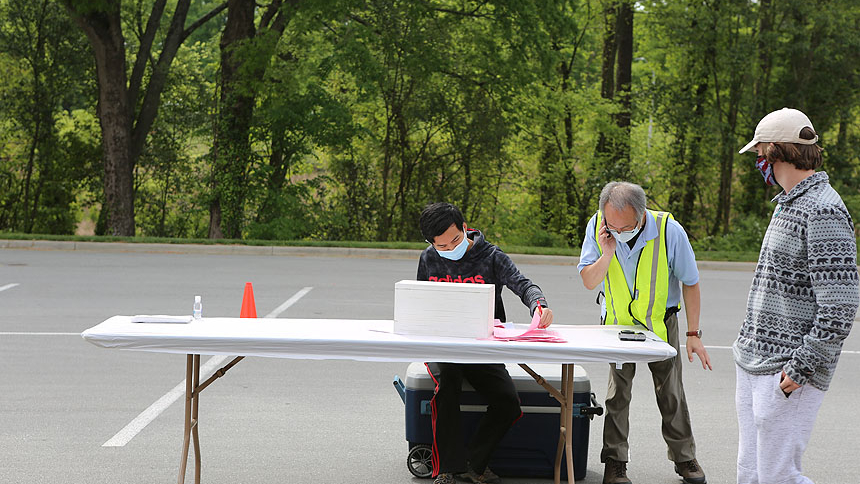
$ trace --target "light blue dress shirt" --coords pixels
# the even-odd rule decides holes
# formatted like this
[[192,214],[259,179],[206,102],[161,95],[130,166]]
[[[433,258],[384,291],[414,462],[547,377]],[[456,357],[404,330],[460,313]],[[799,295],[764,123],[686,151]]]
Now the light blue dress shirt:
[[[680,282],[688,286],[694,285],[700,280],[694,253],[686,233],[682,226],[673,219],[668,219],[666,230],[666,243],[669,271],[669,281],[667,307],[679,305],[681,298]],[[643,232],[639,235],[632,250],[627,243],[617,243],[615,254],[624,272],[626,281],[632,294],[635,283],[635,276],[640,254],[648,241],[657,237],[658,231],[656,220],[650,211],[646,211],[646,221]],[[591,217],[587,225],[585,237],[583,241],[579,263],[577,267],[580,272],[586,267],[596,262],[600,256],[598,244],[595,237],[596,214]],[[601,301],[601,314],[605,316],[605,301]],[[600,291],[604,290],[604,284],[601,280]]]

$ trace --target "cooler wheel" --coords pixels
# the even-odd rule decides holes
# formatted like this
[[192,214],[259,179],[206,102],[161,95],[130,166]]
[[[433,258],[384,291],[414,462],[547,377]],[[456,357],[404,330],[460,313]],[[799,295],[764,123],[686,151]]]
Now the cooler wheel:
[[432,450],[431,446],[424,444],[419,444],[411,448],[408,454],[407,465],[410,472],[415,476],[421,478],[429,478],[432,474]]

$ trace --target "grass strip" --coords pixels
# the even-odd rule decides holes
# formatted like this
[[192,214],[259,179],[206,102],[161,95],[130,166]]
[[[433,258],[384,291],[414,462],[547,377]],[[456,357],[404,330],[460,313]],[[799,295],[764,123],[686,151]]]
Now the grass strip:
[[[263,246],[331,247],[348,248],[403,249],[422,250],[428,245],[424,242],[358,241],[291,240],[250,240],[228,239],[149,237],[94,236],[60,235],[0,232],[0,239],[15,240],[40,240],[51,241],[144,243],[175,244],[230,245]],[[578,248],[521,246],[501,244],[501,248],[507,253],[514,254],[549,255],[577,257],[580,252]],[[753,262],[758,259],[758,252],[711,251],[697,251],[697,260],[722,261]]]

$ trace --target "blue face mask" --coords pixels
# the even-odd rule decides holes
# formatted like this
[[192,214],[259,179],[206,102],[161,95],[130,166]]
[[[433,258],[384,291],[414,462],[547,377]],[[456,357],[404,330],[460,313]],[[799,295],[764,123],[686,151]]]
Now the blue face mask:
[[445,251],[437,249],[436,250],[439,255],[444,258],[455,261],[461,259],[466,252],[469,245],[465,230],[463,234],[464,235],[463,239],[454,249]]

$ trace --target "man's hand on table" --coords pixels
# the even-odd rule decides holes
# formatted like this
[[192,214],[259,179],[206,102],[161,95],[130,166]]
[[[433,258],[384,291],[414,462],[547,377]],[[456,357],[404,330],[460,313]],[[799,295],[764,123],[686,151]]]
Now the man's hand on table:
[[542,313],[540,317],[539,328],[545,328],[551,325],[553,320],[553,314],[551,309],[547,308],[543,308]]

